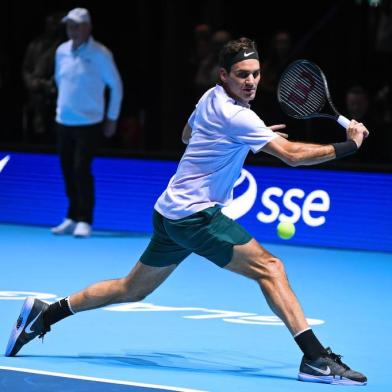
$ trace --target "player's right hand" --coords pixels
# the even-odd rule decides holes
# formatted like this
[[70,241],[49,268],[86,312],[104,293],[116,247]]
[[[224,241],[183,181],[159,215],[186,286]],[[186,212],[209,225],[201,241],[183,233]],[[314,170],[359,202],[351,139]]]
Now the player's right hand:
[[368,129],[365,127],[363,123],[360,123],[355,120],[351,120],[351,121],[347,130],[347,140],[352,140],[356,143],[358,148],[362,145],[363,140],[368,137],[369,133]]

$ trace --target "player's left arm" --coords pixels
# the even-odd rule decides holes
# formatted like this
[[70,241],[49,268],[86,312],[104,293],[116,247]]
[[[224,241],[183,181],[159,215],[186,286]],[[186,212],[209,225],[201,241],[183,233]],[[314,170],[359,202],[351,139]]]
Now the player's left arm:
[[278,136],[265,145],[261,150],[280,159],[287,164],[291,166],[310,165],[321,163],[334,159],[336,156],[334,147],[330,145],[307,144],[307,143],[289,141],[282,137]]
[[[275,156],[291,166],[312,165],[321,163],[353,153],[361,146],[363,139],[367,137],[369,133],[367,129],[364,125],[353,120],[350,125],[347,131],[347,142],[324,145],[289,141],[284,138],[279,136],[267,143],[262,149],[265,152]],[[273,130],[273,127],[269,127]]]
[[188,123],[187,122],[183,130],[182,135],[182,141],[184,144],[188,144],[191,137],[192,132],[192,128],[190,127]]

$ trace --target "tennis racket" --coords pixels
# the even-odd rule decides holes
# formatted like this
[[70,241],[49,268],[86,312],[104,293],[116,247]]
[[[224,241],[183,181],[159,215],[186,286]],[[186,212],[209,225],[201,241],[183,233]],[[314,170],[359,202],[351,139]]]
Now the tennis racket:
[[283,111],[290,116],[299,119],[306,119],[320,117],[333,119],[346,129],[347,129],[351,121],[340,114],[333,105],[330,95],[325,75],[317,65],[307,60],[297,60],[288,66],[283,73],[280,79],[277,94],[279,102]]

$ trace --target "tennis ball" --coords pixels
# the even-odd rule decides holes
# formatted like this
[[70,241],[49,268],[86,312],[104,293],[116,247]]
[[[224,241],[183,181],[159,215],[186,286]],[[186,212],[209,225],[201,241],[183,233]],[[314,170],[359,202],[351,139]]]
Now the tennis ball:
[[277,227],[277,233],[280,238],[285,239],[289,239],[293,237],[295,233],[295,225],[289,222],[283,222],[283,221],[279,223]]

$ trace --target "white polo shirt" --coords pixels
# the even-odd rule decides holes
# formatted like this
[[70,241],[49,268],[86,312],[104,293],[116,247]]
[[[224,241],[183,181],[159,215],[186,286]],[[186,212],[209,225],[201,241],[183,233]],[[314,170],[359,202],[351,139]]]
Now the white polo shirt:
[[65,125],[74,126],[95,124],[100,122],[104,119],[105,111],[104,91],[106,86],[111,90],[107,110],[107,117],[112,120],[116,120],[119,114],[122,97],[122,82],[110,51],[104,46],[90,37],[88,41],[76,49],[72,49],[72,40],[67,41],[57,48],[55,59],[55,79],[58,89],[56,116],[56,122]]
[[166,189],[158,199],[154,207],[159,213],[169,219],[180,219],[215,205],[226,206],[232,201],[234,184],[240,175],[243,164],[249,150],[256,153],[267,143],[277,136],[274,132],[267,128],[263,121],[249,107],[242,104],[229,97],[222,86],[217,85],[203,95],[189,119],[188,123],[192,130],[192,136],[175,174],[171,179]]

